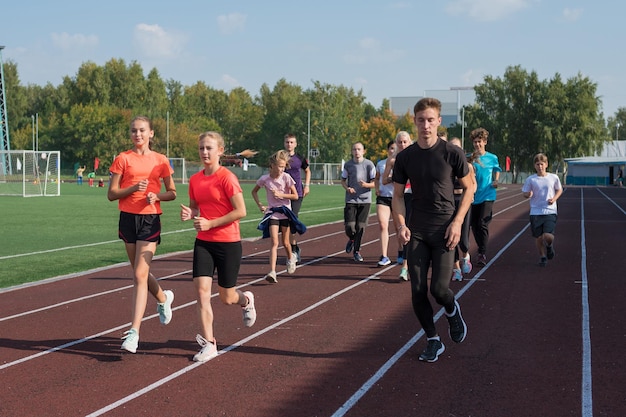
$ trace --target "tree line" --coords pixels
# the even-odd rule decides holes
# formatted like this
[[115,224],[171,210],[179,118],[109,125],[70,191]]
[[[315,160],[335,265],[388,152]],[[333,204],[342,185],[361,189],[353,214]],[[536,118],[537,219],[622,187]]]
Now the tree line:
[[[226,153],[233,153],[248,148],[260,151],[253,162],[266,167],[269,155],[282,147],[284,134],[289,132],[297,134],[300,152],[305,155],[309,136],[311,148],[320,150],[313,162],[334,163],[350,158],[351,145],[356,141],[363,142],[369,158],[375,161],[386,156],[386,145],[399,130],[405,130],[415,137],[411,113],[398,117],[392,114],[387,99],[376,109],[361,92],[342,85],[336,86],[314,80],[308,90],[282,79],[272,87],[264,83],[255,97],[241,87],[225,92],[200,81],[188,87],[173,79],[163,80],[155,67],[146,74],[138,63],[112,59],[102,66],[89,62],[82,63],[75,76],[65,76],[58,86],[21,85],[17,65],[10,61],[4,63],[4,77],[11,150],[32,149],[32,117],[37,113],[39,150],[60,150],[63,168],[71,168],[77,163],[89,165],[96,157],[100,159],[99,172],[107,172],[116,154],[130,148],[129,123],[137,114],[152,118],[155,131],[154,149],[171,157],[197,161],[197,138],[200,133],[209,130],[219,131],[226,140]],[[605,123],[601,110],[601,101],[596,95],[596,85],[581,75],[563,82],[558,73],[550,80],[540,81],[535,72],[529,73],[519,67],[509,67],[502,78],[487,76],[482,83],[475,86],[476,102],[463,108],[465,128],[458,124],[448,127],[448,136],[467,136],[472,128],[483,127],[490,131],[489,148],[502,158],[509,156],[517,170],[532,170],[532,156],[541,150],[557,165],[567,157],[590,155],[612,137],[611,133],[626,117],[626,109],[621,109]],[[466,150],[471,151],[471,144],[466,141]]]

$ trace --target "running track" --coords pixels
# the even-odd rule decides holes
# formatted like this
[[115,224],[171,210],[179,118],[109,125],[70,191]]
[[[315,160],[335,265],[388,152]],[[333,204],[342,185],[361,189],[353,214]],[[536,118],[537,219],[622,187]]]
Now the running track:
[[[447,350],[435,364],[421,363],[416,357],[425,345],[423,334],[411,310],[409,284],[397,281],[398,266],[375,267],[379,254],[378,229],[373,216],[366,232],[362,252],[367,262],[358,265],[344,251],[346,240],[341,222],[312,228],[302,238],[303,262],[292,277],[282,271],[275,286],[262,280],[267,268],[267,241],[245,242],[239,285],[255,292],[258,318],[254,328],[242,327],[240,309],[214,301],[219,356],[203,365],[190,361],[198,347],[194,339],[197,329],[194,288],[190,277],[191,253],[157,258],[152,269],[164,288],[175,291],[174,318],[168,326],[160,325],[151,299],[142,329],[139,351],[134,355],[119,351],[121,333],[129,327],[131,287],[129,266],[118,266],[22,288],[0,291],[0,416],[289,416],[622,416],[626,415],[626,347],[623,259],[626,230],[626,188],[568,187],[560,200],[555,259],[545,268],[538,267],[534,244],[528,229],[528,203],[515,185],[499,190],[492,223],[487,266],[473,271],[462,283],[452,283],[468,325],[468,338],[457,346],[447,336],[447,323],[438,309],[437,324]],[[395,255],[396,243],[392,237],[389,254]]]

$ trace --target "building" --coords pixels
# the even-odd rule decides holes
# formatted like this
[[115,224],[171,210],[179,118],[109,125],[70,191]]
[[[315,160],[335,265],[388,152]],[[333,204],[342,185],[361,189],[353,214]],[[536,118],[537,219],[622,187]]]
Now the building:
[[404,116],[407,112],[413,116],[413,108],[417,101],[425,97],[434,97],[441,101],[442,105],[442,109],[441,113],[442,119],[442,126],[449,127],[455,124],[460,124],[464,122],[463,117],[462,107],[475,103],[475,93],[472,87],[452,87],[448,90],[426,90],[422,96],[412,96],[392,97],[389,99],[391,112],[398,117]]
[[606,143],[603,148],[602,152],[595,156],[572,158],[566,158],[567,168],[567,174],[565,179],[565,183],[571,185],[614,185],[621,170],[622,176],[626,167],[626,141],[614,141]]

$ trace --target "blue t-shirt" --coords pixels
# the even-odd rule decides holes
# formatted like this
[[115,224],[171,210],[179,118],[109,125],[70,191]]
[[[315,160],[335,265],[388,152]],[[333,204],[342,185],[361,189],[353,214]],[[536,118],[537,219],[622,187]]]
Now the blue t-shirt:
[[472,205],[477,205],[487,201],[496,201],[496,189],[492,185],[494,172],[501,172],[502,170],[499,165],[498,158],[494,153],[486,152],[485,154],[479,157],[477,161],[473,162],[476,178],[477,188]]

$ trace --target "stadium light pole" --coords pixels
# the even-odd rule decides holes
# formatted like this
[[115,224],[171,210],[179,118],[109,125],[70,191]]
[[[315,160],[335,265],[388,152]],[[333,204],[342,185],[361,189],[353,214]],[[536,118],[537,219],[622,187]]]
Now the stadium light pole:
[[311,122],[311,111],[312,110],[308,109],[308,137],[307,156],[307,161],[310,161],[311,155],[311,147],[310,149],[311,143]]
[[35,116],[33,115],[31,115],[32,123],[32,148],[34,152],[35,150]]

